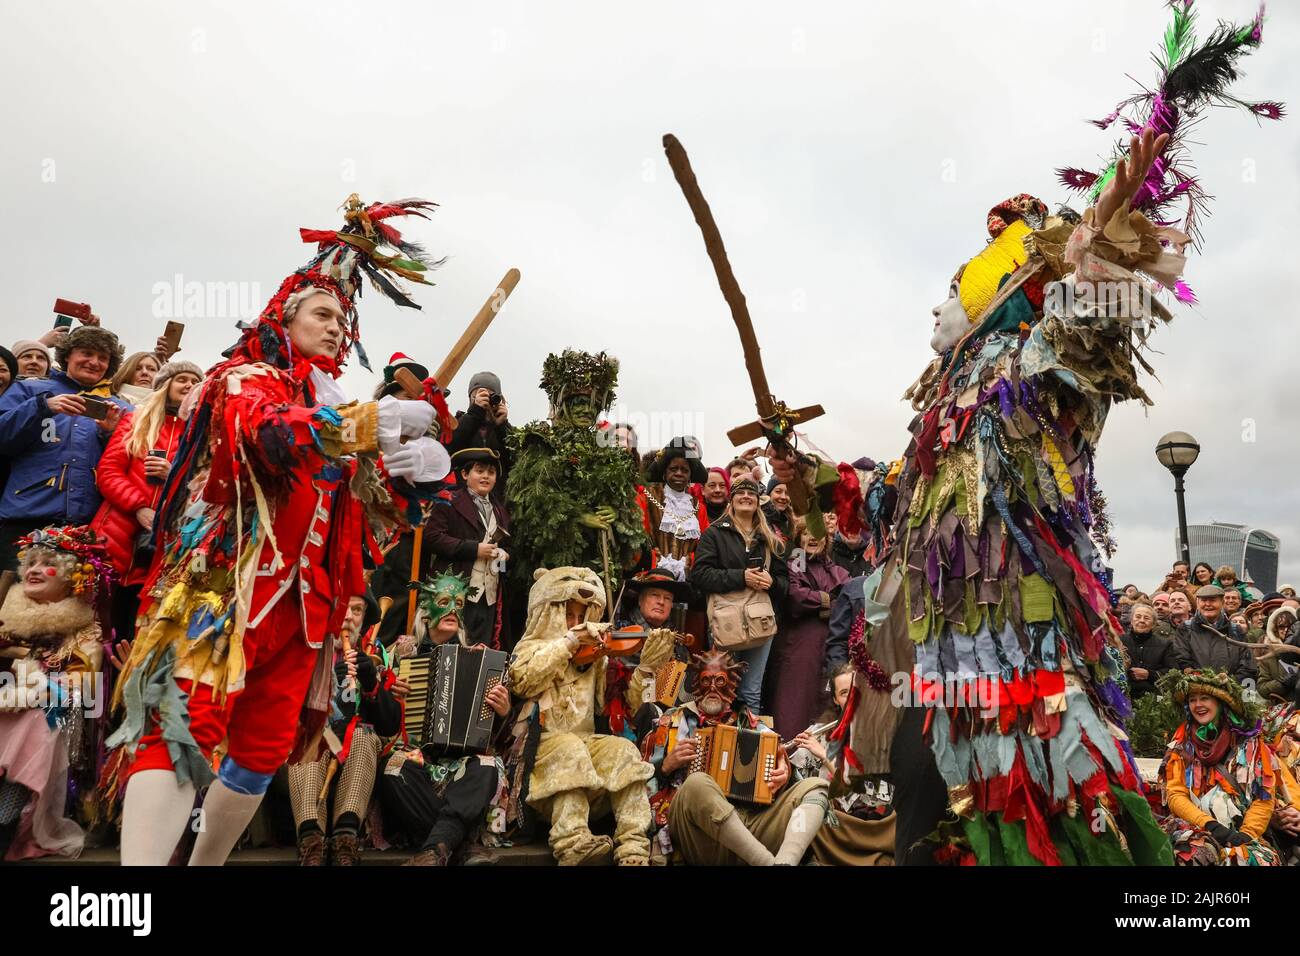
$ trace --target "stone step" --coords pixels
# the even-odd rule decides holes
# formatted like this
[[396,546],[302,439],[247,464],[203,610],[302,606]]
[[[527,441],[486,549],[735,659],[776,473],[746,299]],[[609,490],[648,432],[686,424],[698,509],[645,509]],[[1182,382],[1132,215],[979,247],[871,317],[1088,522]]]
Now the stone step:
[[[480,852],[498,866],[554,866],[554,860],[548,845],[542,843],[493,848],[480,848]],[[296,849],[291,847],[264,847],[237,850],[229,857],[228,866],[294,866],[297,861]],[[120,861],[118,848],[87,848],[77,860],[70,860],[57,856],[48,856],[24,862],[33,865],[47,864],[93,866],[118,866]],[[413,855],[412,851],[393,848],[385,851],[370,849],[363,850],[361,864],[368,866],[390,866],[401,865]]]

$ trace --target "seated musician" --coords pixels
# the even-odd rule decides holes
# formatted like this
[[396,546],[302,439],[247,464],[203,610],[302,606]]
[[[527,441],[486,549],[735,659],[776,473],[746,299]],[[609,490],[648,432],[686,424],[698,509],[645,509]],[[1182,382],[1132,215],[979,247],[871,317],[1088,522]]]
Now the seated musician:
[[738,684],[745,665],[724,651],[711,651],[695,656],[696,672],[690,688],[694,700],[666,711],[643,743],[643,754],[654,767],[657,791],[651,800],[659,830],[655,841],[666,856],[675,851],[691,865],[799,865],[829,811],[828,782],[817,776],[791,783],[791,766],[779,747],[777,763],[768,781],[776,795],[770,806],[731,804],[715,779],[703,771],[691,772],[691,765],[698,752],[697,730],[722,724],[772,733],[742,704],[735,703]]
[[[334,640],[336,693],[330,721],[329,745],[318,760],[287,764],[290,799],[296,830],[299,866],[357,866],[360,859],[359,829],[371,802],[382,739],[399,732],[401,707],[391,693],[392,671],[380,671],[371,655],[357,649],[361,635],[379,621],[379,610],[372,597],[352,597],[338,637]],[[334,792],[332,822],[328,814],[329,794]],[[350,647],[344,651],[344,638]]]
[[655,686],[655,676],[658,668],[675,655],[685,662],[688,654],[668,625],[675,602],[686,602],[690,586],[677,580],[670,570],[655,568],[637,574],[627,580],[616,621],[618,628],[643,630],[648,636],[639,653],[609,658],[605,684],[605,705],[597,720],[597,731],[621,735],[635,742],[644,736],[663,710],[656,702],[662,689]]
[[[832,799],[831,807],[834,823],[819,829],[812,846],[813,857],[822,865],[869,866],[892,865],[894,861],[895,817],[892,807],[892,787],[885,781],[867,781],[860,791],[847,793]],[[849,699],[854,675],[854,664],[844,663],[832,673],[833,701],[816,723],[795,736],[791,742],[790,761],[796,778],[819,777],[833,782],[838,745],[829,739],[839,723]]]
[[[598,623],[605,606],[605,589],[599,577],[588,568],[565,567],[536,571],[529,597],[526,625],[510,669],[512,691],[530,702],[526,715],[541,725],[525,800],[550,823],[550,845],[559,865],[597,865],[609,862],[611,854],[619,865],[646,865],[649,861],[650,810],[645,785],[653,769],[641,760],[634,743],[621,736],[596,734],[595,717],[604,704],[606,667],[603,637],[608,628]],[[615,839],[594,835],[589,827],[592,812],[599,814],[607,803],[615,818]]]
[[[498,794],[504,790],[505,770],[500,758],[492,752],[430,761],[418,748],[399,745],[387,760],[379,784],[379,796],[387,832],[401,832],[408,842],[421,848],[405,865],[444,867],[482,824],[504,830],[503,814],[491,813]],[[464,609],[469,588],[464,578],[447,573],[422,586],[421,614],[428,643],[439,646],[455,640],[466,646],[484,647],[482,643],[470,645],[465,634]],[[500,736],[511,708],[510,693],[504,684],[496,684],[486,692],[483,702],[495,715],[493,740]]]

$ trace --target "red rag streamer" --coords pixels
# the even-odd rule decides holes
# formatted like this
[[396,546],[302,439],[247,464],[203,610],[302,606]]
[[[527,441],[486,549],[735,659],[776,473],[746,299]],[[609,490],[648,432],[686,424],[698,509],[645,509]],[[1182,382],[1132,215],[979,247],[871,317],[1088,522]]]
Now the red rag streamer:
[[939,431],[939,417],[940,407],[934,406],[923,417],[921,427],[915,437],[915,460],[922,474],[928,478],[933,478],[937,471],[937,464],[934,447]]
[[849,464],[842,462],[836,467],[840,478],[833,490],[833,508],[838,520],[839,529],[848,536],[859,535],[864,527],[861,517],[862,495],[860,483],[855,469]]
[[451,441],[454,431],[455,420],[451,414],[442,391],[433,377],[424,379],[424,398],[434,406],[437,412],[440,431],[439,441],[446,446]]

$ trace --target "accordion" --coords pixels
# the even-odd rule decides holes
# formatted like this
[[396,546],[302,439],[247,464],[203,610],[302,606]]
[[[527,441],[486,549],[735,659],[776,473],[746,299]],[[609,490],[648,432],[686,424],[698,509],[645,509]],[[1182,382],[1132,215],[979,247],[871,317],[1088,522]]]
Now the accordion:
[[662,707],[669,708],[676,705],[688,670],[687,663],[671,658],[657,666],[654,675],[654,701]]
[[729,800],[766,805],[771,804],[774,796],[770,780],[776,765],[780,738],[776,733],[766,730],[754,730],[725,725],[698,728],[699,749],[690,767],[690,772],[705,771],[716,781]]
[[454,643],[437,647],[428,653],[404,659],[399,664],[399,674],[410,686],[405,706],[404,731],[408,742],[422,751],[427,758],[434,759],[486,752],[491,744],[494,714],[484,699],[488,689],[504,682],[508,659],[507,653],[487,649],[472,650]]

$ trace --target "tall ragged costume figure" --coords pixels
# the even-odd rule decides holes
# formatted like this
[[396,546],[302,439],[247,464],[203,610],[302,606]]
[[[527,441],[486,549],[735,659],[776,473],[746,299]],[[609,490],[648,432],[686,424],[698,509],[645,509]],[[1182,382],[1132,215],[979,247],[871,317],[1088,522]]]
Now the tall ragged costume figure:
[[275,770],[292,754],[313,760],[330,705],[333,642],[352,597],[364,594],[362,554],[377,554],[372,527],[401,524],[412,484],[442,479],[448,469],[445,449],[427,434],[436,417],[427,401],[349,402],[336,382],[350,348],[356,345],[364,366],[355,305],[364,278],[399,305],[417,307],[392,280],[397,276],[421,283],[432,266],[421,247],[402,238],[389,221],[408,214],[423,217],[433,204],[413,199],[364,206],[354,194],[344,205],[346,224],[339,230],[301,230],[303,241],[319,245],[311,262],[289,276],[222,363],[191,394],[194,405],[154,523],[158,556],[142,593],[141,616],[131,658],[115,693],[125,713],[111,744],[129,748],[121,853],[124,864],[166,864],[189,818],[197,790],[211,783],[213,752],[224,743],[224,758],[204,802],[191,864],[222,864],[255,811]]
[[[893,774],[899,815],[898,859],[1037,864],[1169,864],[1171,848],[1150,813],[1121,724],[1129,712],[1119,628],[1103,578],[1110,542],[1104,501],[1094,479],[1093,460],[1110,405],[1125,400],[1150,401],[1138,383],[1136,365],[1151,371],[1140,354],[1152,329],[1172,318],[1160,295],[1192,300],[1179,275],[1206,196],[1185,167],[1185,132],[1205,106],[1234,103],[1261,117],[1278,118],[1283,110],[1275,103],[1245,104],[1228,94],[1240,58],[1260,43],[1262,15],[1243,28],[1221,23],[1202,44],[1193,37],[1190,3],[1179,2],[1158,60],[1160,81],[1096,124],[1104,128],[1121,117],[1133,140],[1101,175],[1061,169],[1062,182],[1087,191],[1094,205],[1081,216],[1022,193],[994,206],[987,217],[988,244],[955,272],[947,300],[935,308],[934,359],[905,394],[917,414],[900,476],[891,557],[866,583],[866,630],[849,648],[859,672],[840,735],[848,731],[844,770],[851,779]],[[891,701],[891,675],[910,674],[914,705],[902,709]],[[939,843],[922,844],[949,809],[959,822],[939,827]]]

